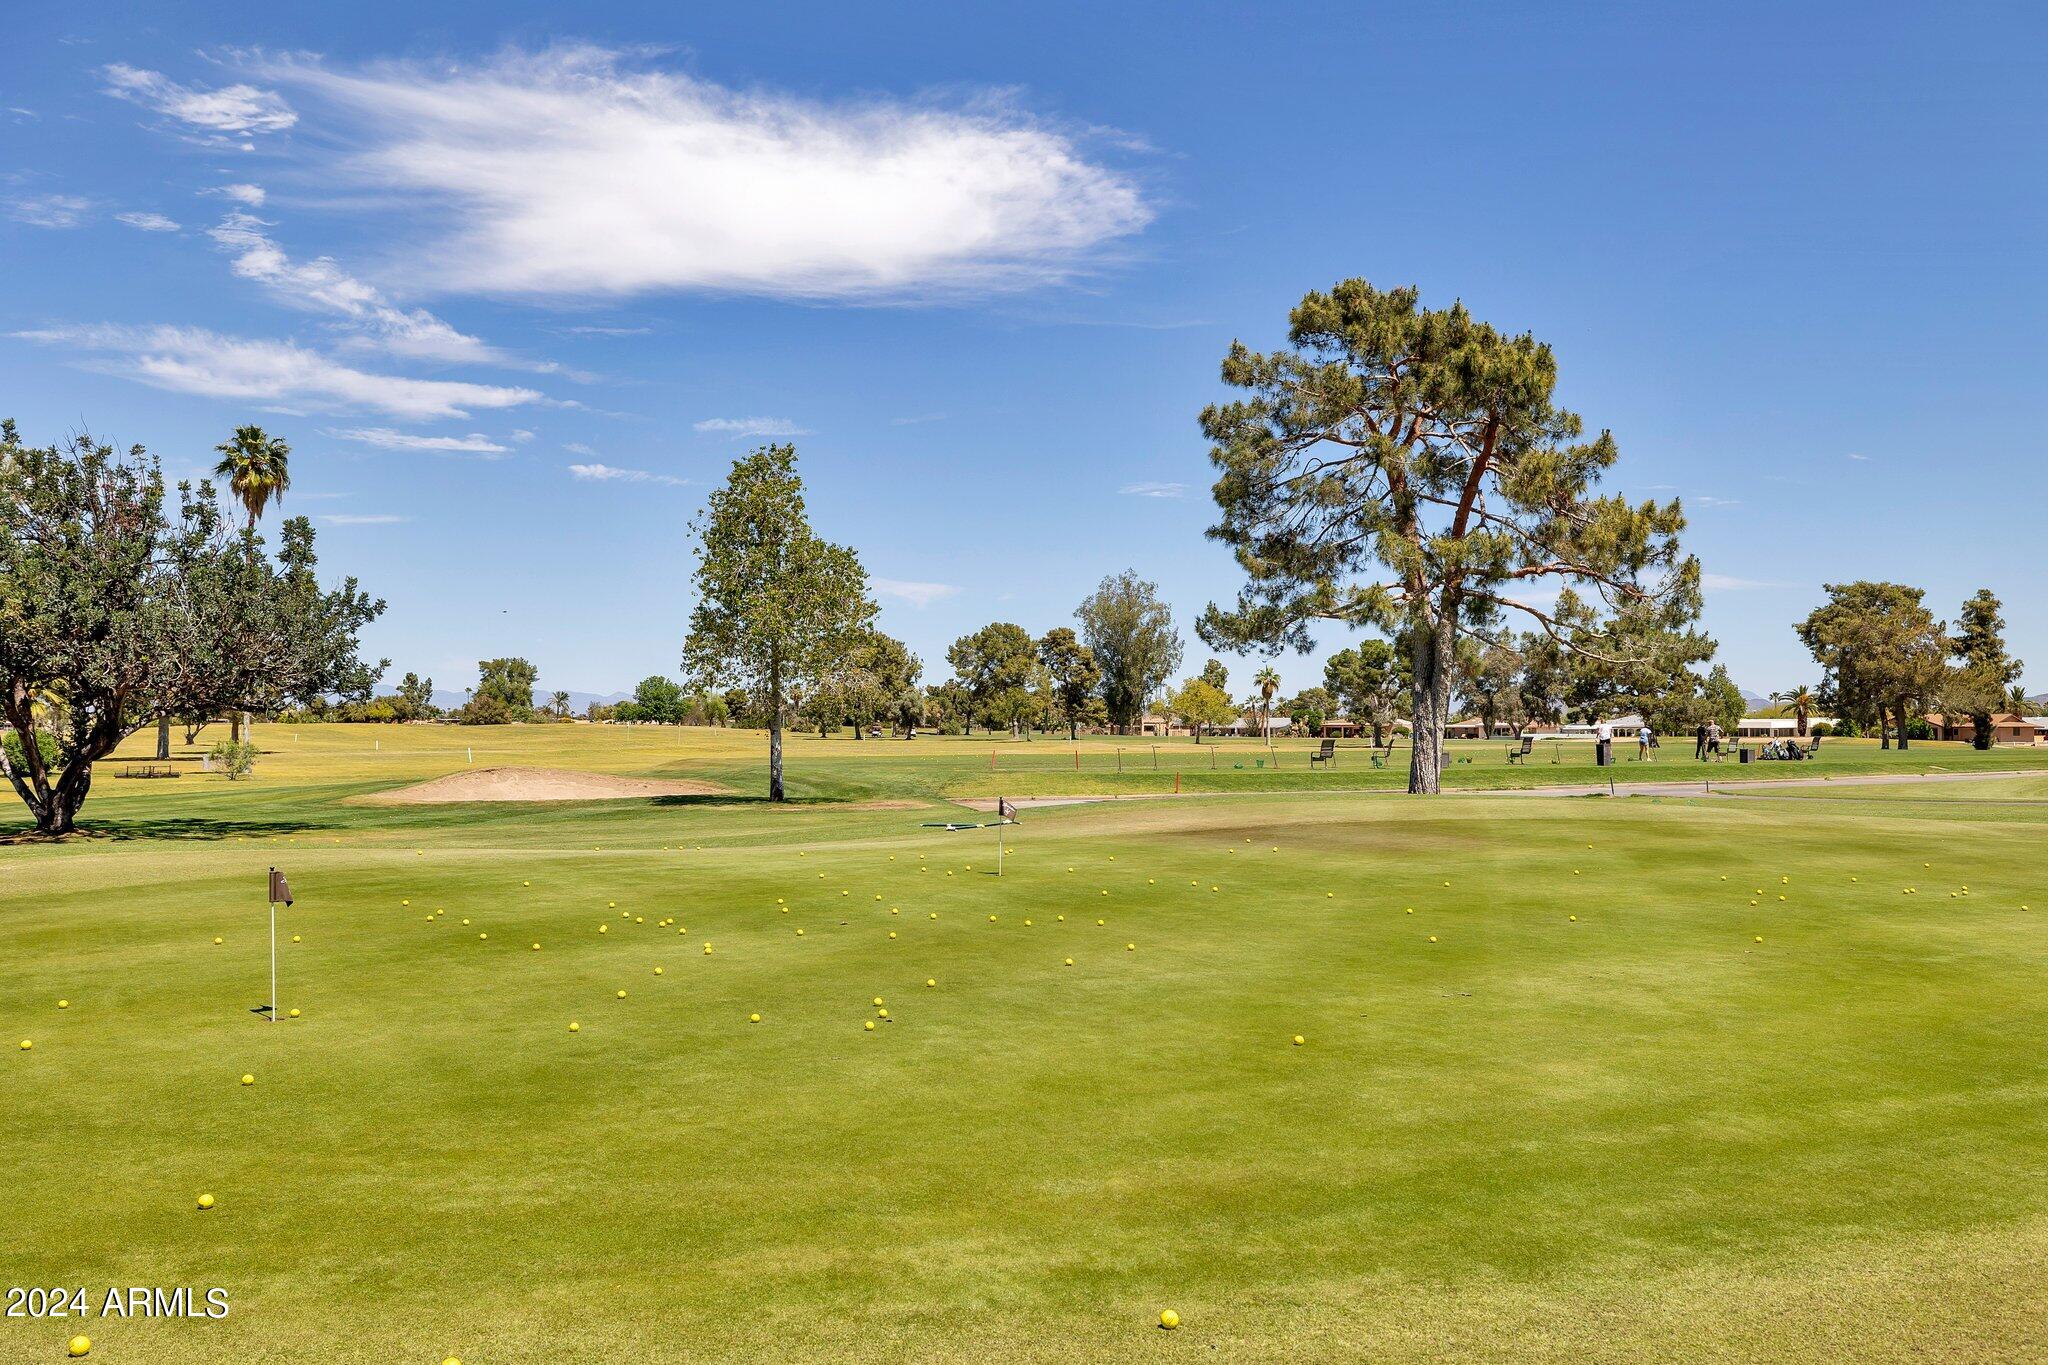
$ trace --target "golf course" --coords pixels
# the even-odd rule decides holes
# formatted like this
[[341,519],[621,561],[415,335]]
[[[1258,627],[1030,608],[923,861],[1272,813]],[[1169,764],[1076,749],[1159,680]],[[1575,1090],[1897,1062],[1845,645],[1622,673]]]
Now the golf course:
[[[1622,780],[1711,780],[1717,794],[1597,797],[1457,792],[1423,803],[1394,796],[1406,759],[1373,770],[1366,747],[1310,772],[1305,750],[1171,743],[1160,771],[1114,772],[1116,741],[790,739],[788,804],[761,801],[760,733],[699,727],[256,726],[256,771],[240,782],[201,769],[212,731],[174,753],[175,781],[116,777],[154,752],[144,734],[103,765],[87,836],[0,845],[0,1142],[16,1175],[0,1256],[6,1284],[82,1291],[92,1315],[0,1322],[0,1359],[57,1360],[78,1331],[109,1361],[967,1360],[2021,1360],[2048,1351],[2048,1134],[2048,954],[2038,854],[2048,822],[2048,767],[2029,751],[1835,741],[1804,765],[1622,764]],[[668,783],[672,793],[577,801],[405,799],[403,793],[478,771],[534,770]],[[1604,782],[1589,756],[1506,766],[1500,744],[1454,745],[1446,789]],[[190,1286],[192,1316],[102,1316],[110,1286]],[[1029,806],[1005,829],[951,797],[1120,794],[1154,799]],[[277,933],[279,1022],[251,1011],[269,1000],[268,868],[292,882]],[[1815,778],[1794,790],[1720,791],[1739,777]],[[1992,775],[1863,785],[1856,776]]]

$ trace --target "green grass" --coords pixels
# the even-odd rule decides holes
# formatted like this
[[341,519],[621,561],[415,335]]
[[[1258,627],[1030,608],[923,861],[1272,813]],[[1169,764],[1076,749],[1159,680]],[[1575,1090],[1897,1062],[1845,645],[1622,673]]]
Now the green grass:
[[[392,731],[323,727],[269,746],[255,781],[104,782],[87,815],[111,837],[0,847],[0,1145],[14,1174],[0,1264],[6,1284],[225,1286],[234,1305],[225,1321],[0,1322],[0,1359],[52,1359],[82,1329],[102,1360],[269,1361],[1400,1359],[2025,1360],[2046,1350],[2048,970],[2039,859],[2048,806],[1969,804],[1942,787],[1857,789],[1873,800],[1381,798],[1330,793],[1029,811],[998,882],[992,835],[921,829],[948,809],[773,808],[747,799],[520,806],[371,807],[343,798],[460,766],[466,737],[505,761],[755,779],[757,737],[612,730]],[[791,756],[806,797],[921,798],[969,784],[973,750],[807,740]],[[246,1012],[265,996],[263,868],[292,873],[282,998],[305,1016],[273,1027]]]

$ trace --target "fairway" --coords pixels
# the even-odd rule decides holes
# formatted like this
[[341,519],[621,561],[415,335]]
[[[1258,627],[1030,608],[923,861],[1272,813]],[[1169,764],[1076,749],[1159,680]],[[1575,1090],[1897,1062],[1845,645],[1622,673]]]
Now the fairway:
[[[111,837],[0,848],[1,1141],[19,1175],[0,1254],[9,1285],[174,1285],[228,1290],[226,1319],[0,1322],[0,1357],[54,1360],[74,1329],[92,1333],[95,1360],[232,1361],[1427,1359],[2024,1359],[2048,1348],[2048,1144],[2044,919],[2037,778],[1998,779],[1996,807],[1944,786],[1858,790],[1860,800],[1453,798],[1424,803],[1335,790],[1027,810],[997,880],[993,831],[932,831],[974,763],[963,742],[793,744],[794,809],[721,796],[541,805],[373,806],[349,798],[484,762],[705,779],[758,790],[759,736],[711,731],[266,725],[254,780],[105,781],[87,813]],[[299,903],[283,916],[280,1004],[303,1015],[272,1026],[248,1011],[267,996],[263,870],[289,871]]]

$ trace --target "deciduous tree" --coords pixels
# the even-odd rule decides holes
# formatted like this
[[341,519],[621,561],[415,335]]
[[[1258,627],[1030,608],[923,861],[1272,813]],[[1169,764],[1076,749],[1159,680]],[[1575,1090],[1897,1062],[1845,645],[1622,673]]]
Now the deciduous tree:
[[1823,669],[1822,701],[1838,714],[1881,730],[1881,747],[1888,747],[1895,732],[1900,749],[1909,747],[1908,725],[1942,689],[1950,643],[1941,624],[1923,604],[1923,591],[1894,583],[1861,581],[1823,586],[1829,600],[1793,628]]
[[1180,665],[1184,645],[1173,626],[1170,608],[1159,598],[1156,586],[1128,571],[1105,578],[1076,611],[1081,635],[1103,673],[1102,695],[1111,725],[1125,731],[1141,722],[1146,704]]
[[1071,627],[1055,627],[1038,641],[1038,657],[1050,678],[1053,704],[1057,716],[1069,726],[1070,740],[1077,739],[1079,727],[1088,716],[1103,675],[1091,649],[1080,641]]
[[742,683],[756,699],[770,729],[769,799],[784,801],[782,729],[790,691],[823,676],[873,620],[878,608],[868,593],[867,577],[854,550],[817,538],[808,520],[793,445],[766,446],[735,462],[726,484],[712,494],[703,514],[692,523],[698,563],[693,579],[698,596],[684,647],[683,668],[706,688]]
[[1237,711],[1226,694],[1205,679],[1198,677],[1186,680],[1181,687],[1170,696],[1167,703],[1170,713],[1193,731],[1196,742],[1200,744],[1203,730],[1228,725],[1237,716]]
[[[176,517],[166,514],[160,467],[136,446],[125,459],[83,434],[58,447],[25,447],[12,422],[0,423],[0,711],[17,742],[0,750],[0,767],[44,834],[70,833],[91,787],[94,765],[131,732],[161,715],[210,715],[307,703],[329,694],[367,696],[379,672],[358,658],[358,633],[384,609],[348,580],[330,591],[317,583],[313,527],[301,517],[284,522],[275,560],[252,530],[229,534],[209,483],[179,485]],[[36,706],[49,695],[61,698],[59,718],[46,732]]]

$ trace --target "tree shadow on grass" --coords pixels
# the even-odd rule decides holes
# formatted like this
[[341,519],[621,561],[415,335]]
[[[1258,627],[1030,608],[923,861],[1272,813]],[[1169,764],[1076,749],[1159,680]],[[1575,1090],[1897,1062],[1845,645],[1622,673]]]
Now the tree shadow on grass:
[[40,835],[31,830],[0,836],[0,845],[57,844],[73,841],[123,841],[146,840],[171,841],[217,841],[237,837],[263,837],[297,834],[326,827],[305,821],[256,821],[215,819],[199,817],[168,817],[164,818],[101,821],[60,839]]

